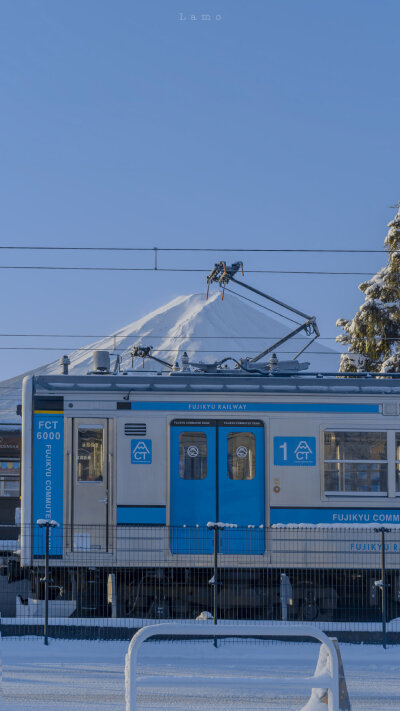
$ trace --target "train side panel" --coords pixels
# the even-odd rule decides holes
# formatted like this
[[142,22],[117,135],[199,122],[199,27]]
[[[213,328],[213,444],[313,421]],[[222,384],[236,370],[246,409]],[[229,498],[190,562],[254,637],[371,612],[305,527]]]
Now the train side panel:
[[[192,468],[186,492],[201,492],[201,471],[196,469],[201,443],[211,429],[219,446],[219,459],[208,463],[208,477],[214,476],[219,509],[213,504],[216,521],[221,510],[227,523],[238,523],[235,507],[222,506],[231,496],[246,502],[253,472],[243,469],[244,461],[250,461],[251,447],[263,439],[262,494],[258,493],[255,499],[262,499],[263,515],[248,514],[238,524],[259,529],[251,547],[233,547],[233,532],[221,550],[221,566],[229,566],[235,561],[244,566],[281,565],[289,556],[282,557],[276,533],[263,527],[311,524],[397,523],[399,495],[396,468],[397,416],[383,416],[384,395],[365,396],[342,393],[337,395],[307,392],[290,396],[274,393],[258,395],[240,393],[191,395],[190,401],[181,394],[158,395],[138,393],[134,398],[137,410],[128,410],[121,395],[101,386],[101,378],[94,376],[96,384],[90,397],[84,392],[74,395],[74,377],[68,376],[65,389],[54,387],[47,399],[63,399],[63,411],[53,410],[62,420],[63,446],[62,471],[54,471],[54,480],[62,481],[62,521],[65,531],[62,547],[53,564],[89,565],[91,556],[95,565],[129,565],[137,554],[137,566],[154,564],[180,567],[210,565],[213,546],[174,545],[165,527],[178,523],[178,536],[188,538],[190,527],[204,527],[211,515],[188,518],[187,526],[174,516],[171,500],[174,477],[185,517],[185,467],[179,459],[181,449]],[[47,510],[32,506],[41,481],[35,460],[40,430],[35,431],[35,417],[46,411],[35,409],[33,398],[41,397],[40,380],[24,383],[22,510],[23,514],[22,565],[29,565],[32,555],[44,553],[33,549],[28,527],[40,515],[47,516]],[[376,461],[361,462],[353,478],[360,482],[361,491],[326,491],[324,484],[325,436],[330,432],[338,447],[353,438],[344,434],[353,432],[375,437]],[[358,546],[349,547],[343,547],[343,559],[334,561],[338,567],[365,563]],[[290,551],[290,565],[305,566],[308,559],[299,536]],[[324,566],[323,551],[329,541],[318,544],[316,531],[314,552]],[[338,459],[329,463],[335,477],[344,463]],[[363,477],[373,480],[372,489],[363,491]],[[189,419],[182,417],[182,407],[192,406]],[[187,493],[187,512],[197,494]],[[386,490],[378,490],[384,476],[388,478]],[[170,452],[176,431],[176,457]],[[53,467],[61,466],[58,458],[53,460]],[[354,553],[350,562],[347,551]],[[358,533],[353,542],[359,543]],[[260,458],[260,444],[256,456]]]

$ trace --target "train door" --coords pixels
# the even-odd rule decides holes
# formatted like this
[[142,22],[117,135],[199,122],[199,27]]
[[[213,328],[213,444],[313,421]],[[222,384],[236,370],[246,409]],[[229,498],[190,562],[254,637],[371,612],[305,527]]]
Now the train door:
[[262,554],[264,550],[265,494],[264,426],[261,421],[209,420],[173,420],[170,430],[170,497],[171,551],[175,553],[213,553],[213,535],[205,528],[208,521],[236,524],[240,531],[227,529],[220,536],[220,553]]
[[109,450],[110,426],[107,419],[74,419],[73,430],[72,504],[72,550],[79,551],[108,552],[109,548],[109,481],[110,477],[109,464]]
[[170,499],[171,553],[211,553],[213,549],[212,544],[212,537],[204,527],[210,521],[216,521],[216,458],[217,454],[215,421],[182,421],[176,420],[171,423],[170,434]]
[[265,474],[264,429],[263,423],[259,421],[245,421],[240,423],[225,421],[218,428],[218,520],[225,523],[235,523],[240,531],[227,529],[220,533],[220,553],[263,554],[265,549],[264,525],[265,521]]

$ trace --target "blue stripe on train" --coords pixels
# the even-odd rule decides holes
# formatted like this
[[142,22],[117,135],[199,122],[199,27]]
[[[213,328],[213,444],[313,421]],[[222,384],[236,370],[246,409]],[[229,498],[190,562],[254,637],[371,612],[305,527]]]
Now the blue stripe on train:
[[337,524],[345,525],[376,524],[400,524],[400,508],[394,509],[345,508],[271,508],[270,513],[270,521],[271,525],[284,524]]
[[218,402],[156,402],[131,402],[131,409],[137,411],[151,410],[166,411],[187,411],[195,413],[200,412],[217,413],[236,412],[240,413],[247,412],[296,412],[335,413],[355,413],[362,414],[380,413],[380,404],[363,403],[272,403]]
[[117,525],[132,525],[136,524],[149,525],[166,525],[166,507],[134,506],[117,506]]

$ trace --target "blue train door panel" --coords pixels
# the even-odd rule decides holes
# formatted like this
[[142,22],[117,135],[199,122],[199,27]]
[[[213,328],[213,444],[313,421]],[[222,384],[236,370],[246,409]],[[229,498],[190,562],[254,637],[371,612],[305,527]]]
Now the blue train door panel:
[[262,422],[249,420],[175,420],[171,423],[170,456],[170,495],[171,553],[213,553],[213,534],[205,529],[208,521],[235,524],[239,530],[228,529],[220,533],[220,552],[234,554],[263,554],[265,549],[264,540],[265,506],[265,483],[264,427]]
[[209,553],[213,552],[212,535],[205,529],[207,522],[216,520],[216,432],[215,421],[174,420],[171,424],[170,451],[170,495],[171,553]]
[[265,549],[264,525],[265,521],[265,475],[264,430],[263,423],[259,421],[245,421],[241,422],[233,421],[220,421],[218,429],[218,500],[219,522],[236,524],[240,530],[227,529],[220,534],[220,553],[263,554]]

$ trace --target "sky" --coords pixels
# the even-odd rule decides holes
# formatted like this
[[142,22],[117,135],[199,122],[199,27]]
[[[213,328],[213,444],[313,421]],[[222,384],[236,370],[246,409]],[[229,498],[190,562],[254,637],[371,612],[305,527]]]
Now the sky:
[[[356,287],[365,277],[356,275],[252,274],[252,270],[343,271],[373,273],[387,262],[385,254],[330,254],[244,253],[242,249],[380,249],[400,194],[397,154],[400,109],[398,35],[400,4],[395,0],[0,0],[0,246],[211,248],[214,252],[158,252],[158,266],[182,271],[60,271],[8,269],[13,266],[153,267],[153,252],[36,251],[0,249],[0,335],[0,349],[0,380],[38,366],[131,322],[180,294],[205,291],[205,276],[216,261],[243,259],[247,282],[317,318],[323,338],[333,338],[340,332],[334,324],[339,317],[352,317],[364,298]],[[35,332],[50,336],[28,337]]]

